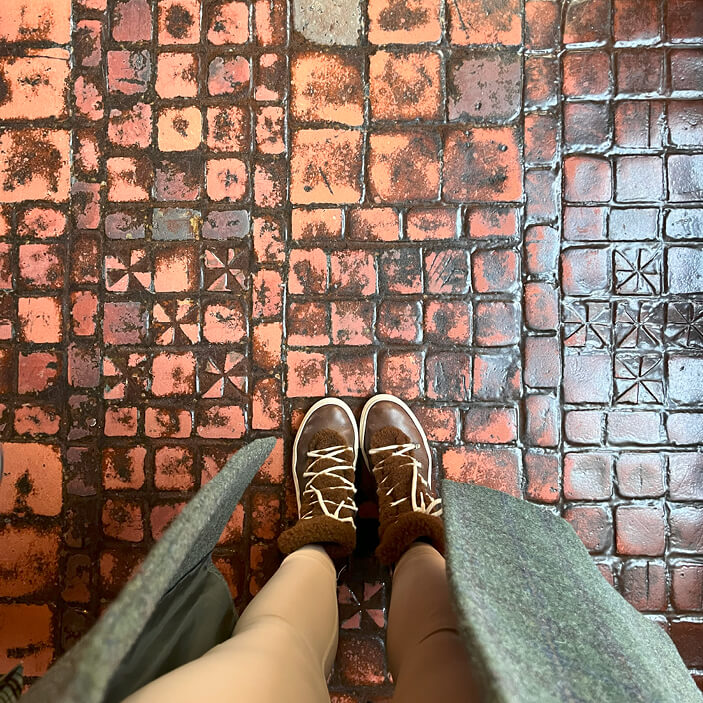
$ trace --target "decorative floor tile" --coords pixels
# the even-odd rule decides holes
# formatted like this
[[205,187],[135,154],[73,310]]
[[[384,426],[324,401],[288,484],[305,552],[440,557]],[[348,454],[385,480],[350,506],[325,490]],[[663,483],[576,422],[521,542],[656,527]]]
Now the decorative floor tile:
[[[265,434],[280,438],[275,451],[238,506],[214,554],[241,610],[281,562],[275,539],[296,513],[287,467],[294,430],[313,400],[328,393],[346,397],[355,410],[374,392],[394,392],[412,403],[428,432],[440,477],[479,482],[546,506],[570,520],[606,578],[635,606],[666,626],[700,682],[703,664],[693,644],[703,638],[700,447],[703,442],[703,200],[701,59],[703,14],[695,0],[493,0],[353,0],[325,5],[324,24],[313,0],[73,0],[9,0],[0,9],[0,68],[6,88],[0,101],[0,430],[6,465],[0,492],[1,538],[12,547],[0,581],[1,651],[12,662],[24,651],[26,674],[37,677],[84,633],[188,499],[244,442]],[[393,694],[383,646],[390,577],[369,559],[375,525],[372,498],[362,491],[360,550],[340,578],[340,648],[330,688],[334,701],[386,700]]]

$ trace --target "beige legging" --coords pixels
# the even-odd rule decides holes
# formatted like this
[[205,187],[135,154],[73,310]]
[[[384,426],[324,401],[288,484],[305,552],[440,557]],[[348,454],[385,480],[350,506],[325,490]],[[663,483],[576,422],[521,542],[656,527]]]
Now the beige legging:
[[[279,703],[283,700],[293,703],[330,703],[326,681],[333,665],[338,639],[338,617],[335,568],[325,551],[320,546],[306,546],[289,555],[266,585],[249,604],[236,624],[232,637],[197,659],[159,678],[126,699],[127,703],[189,703],[194,700],[206,700],[218,703]],[[456,629],[456,621],[450,605],[444,560],[436,550],[427,544],[415,544],[400,560],[395,570],[388,626],[388,654],[390,670],[396,683],[395,702],[410,703],[417,701],[441,700],[447,703],[477,701],[476,688],[470,674],[467,656]]]

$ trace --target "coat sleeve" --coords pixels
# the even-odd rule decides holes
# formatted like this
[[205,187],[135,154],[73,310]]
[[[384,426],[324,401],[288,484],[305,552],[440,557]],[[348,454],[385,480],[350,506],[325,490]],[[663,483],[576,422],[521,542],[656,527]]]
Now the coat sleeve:
[[45,674],[21,699],[29,703],[104,703],[113,676],[125,663],[128,656],[148,634],[147,627],[154,625],[153,615],[164,608],[169,596],[177,593],[186,580],[191,588],[193,577],[204,578],[203,582],[213,586],[210,555],[242,494],[273,448],[276,438],[264,438],[252,442],[235,453],[220,472],[195,495],[152,549],[142,566],[88,633]]

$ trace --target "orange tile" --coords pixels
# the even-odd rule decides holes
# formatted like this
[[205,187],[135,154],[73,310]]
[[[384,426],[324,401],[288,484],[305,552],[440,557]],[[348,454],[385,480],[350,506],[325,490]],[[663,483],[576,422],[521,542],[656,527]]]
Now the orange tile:
[[181,107],[165,108],[160,111],[157,124],[158,134],[158,145],[160,150],[165,152],[174,151],[191,151],[197,149],[200,144],[202,129],[202,116],[199,108],[195,106]]
[[308,122],[317,121],[337,122],[351,126],[360,126],[363,122],[363,90],[360,64],[348,57],[329,53],[309,52],[295,57],[291,70],[291,114],[299,120]]
[[439,137],[430,132],[413,131],[376,134],[371,134],[370,141],[369,174],[371,196],[375,202],[395,202],[417,200],[432,200],[437,198],[439,189]]
[[44,41],[60,44],[67,44],[71,38],[71,0],[4,0],[0,9],[0,42],[12,42]]
[[380,51],[370,57],[370,97],[372,120],[393,120],[438,119],[441,115],[441,82],[440,75],[441,61],[439,55],[433,52],[423,52],[403,53]]
[[8,443],[3,444],[4,470],[4,478],[0,488],[0,513],[24,512],[28,510],[37,515],[57,516],[61,511],[62,503],[62,462],[59,446],[34,443]]
[[361,195],[361,156],[362,136],[360,132],[350,130],[328,129],[308,129],[297,131],[293,136],[290,197],[292,202],[297,204],[324,203],[353,203],[358,201]]
[[368,5],[369,25],[368,39],[373,44],[417,44],[435,42],[441,40],[442,32],[440,18],[442,0],[370,0]]
[[41,343],[57,343],[61,341],[62,335],[62,312],[59,298],[47,296],[39,297],[21,297],[18,301],[18,316],[21,339],[26,342]]
[[0,73],[3,77],[5,85],[10,86],[9,95],[0,105],[0,120],[12,120],[16,119],[31,120],[46,118],[64,118],[67,114],[68,80],[70,71],[69,52],[62,49],[27,50],[27,55],[20,57],[7,57],[0,59]]
[[51,129],[35,129],[7,130],[0,134],[0,202],[19,202],[27,200],[47,200],[55,202],[64,202],[68,200],[69,190],[70,148],[70,136],[68,131]]
[[490,4],[468,0],[454,0],[448,4],[450,29],[450,42],[459,45],[488,44],[498,44],[506,46],[520,45],[522,35],[522,28],[520,6],[520,0],[493,0]]

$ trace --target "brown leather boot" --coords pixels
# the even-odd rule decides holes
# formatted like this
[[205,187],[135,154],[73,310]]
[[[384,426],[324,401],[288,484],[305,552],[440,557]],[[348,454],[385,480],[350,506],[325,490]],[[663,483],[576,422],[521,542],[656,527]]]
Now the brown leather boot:
[[307,544],[322,544],[333,558],[346,556],[353,551],[356,543],[356,529],[354,518],[357,508],[354,501],[355,487],[355,466],[358,454],[358,427],[351,410],[343,401],[333,398],[325,398],[314,404],[302,421],[293,446],[292,469],[297,501],[299,518],[296,524],[279,536],[278,543],[281,552],[288,554]]
[[379,531],[380,543],[375,553],[383,564],[395,563],[415,540],[423,538],[440,551],[444,552],[444,532],[441,501],[432,490],[431,455],[426,436],[417,418],[403,401],[391,395],[381,394],[368,401],[362,412],[360,426],[360,441],[363,455],[367,465],[376,479],[379,504]]

